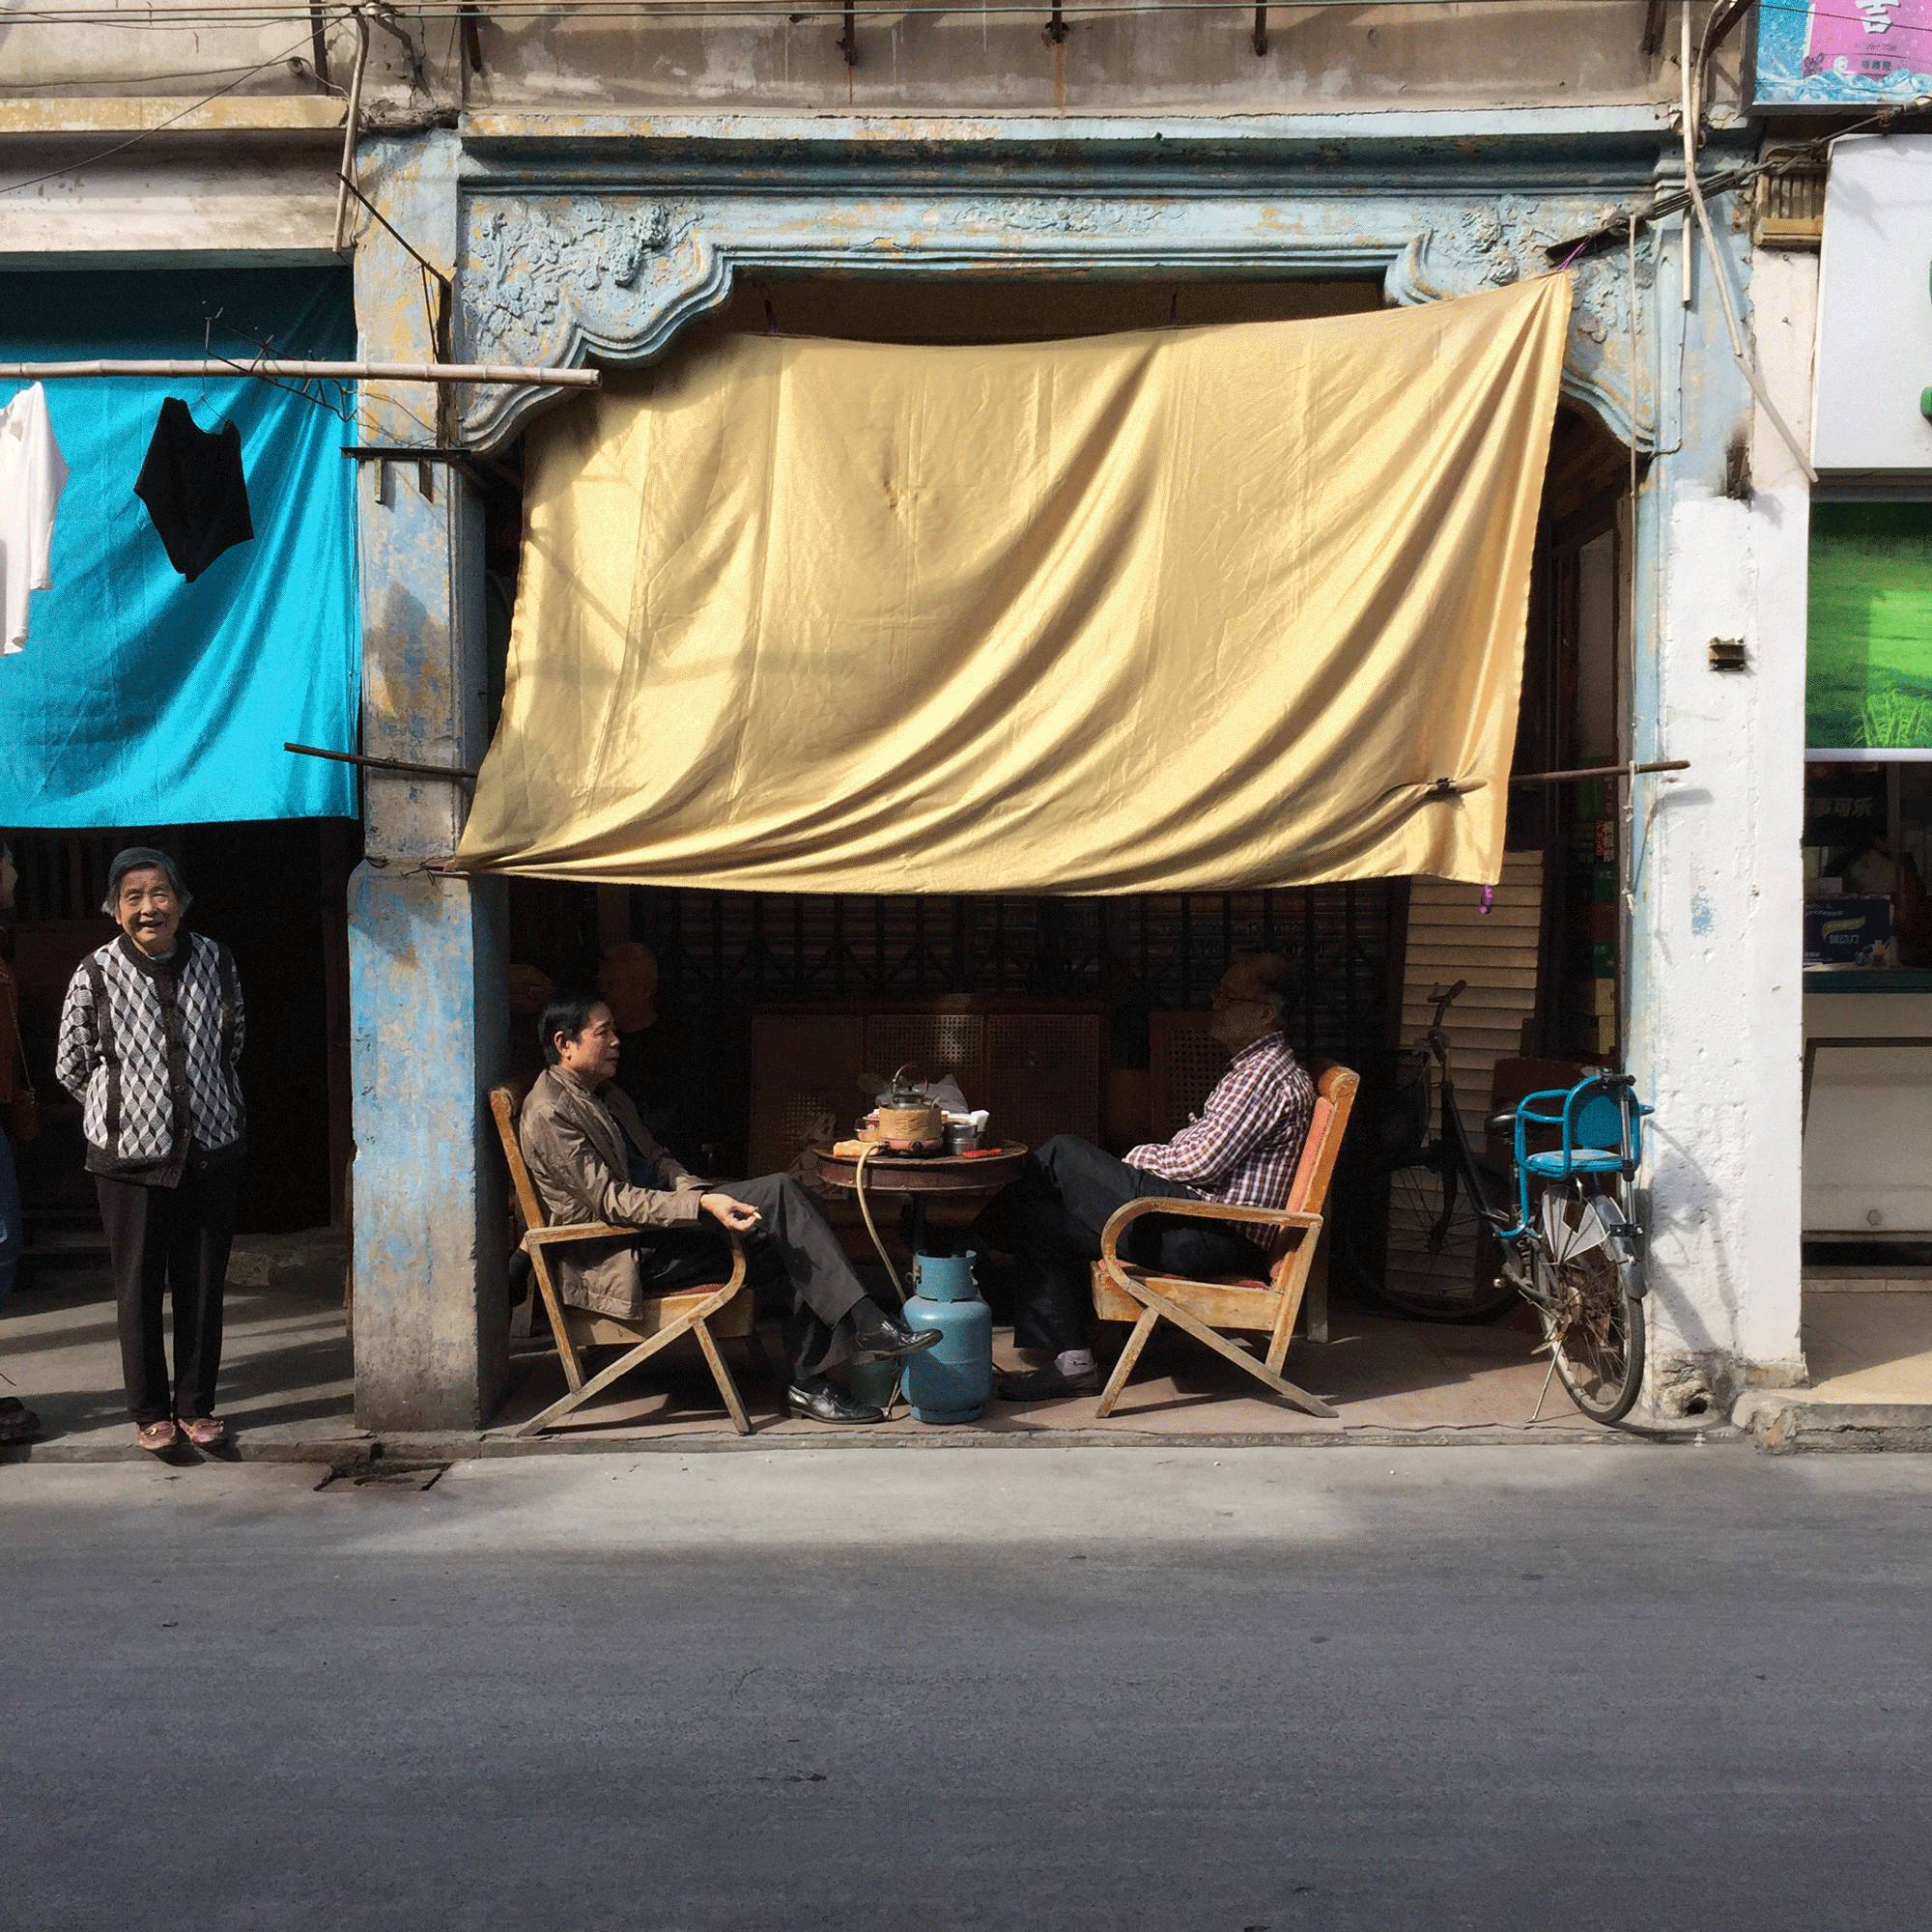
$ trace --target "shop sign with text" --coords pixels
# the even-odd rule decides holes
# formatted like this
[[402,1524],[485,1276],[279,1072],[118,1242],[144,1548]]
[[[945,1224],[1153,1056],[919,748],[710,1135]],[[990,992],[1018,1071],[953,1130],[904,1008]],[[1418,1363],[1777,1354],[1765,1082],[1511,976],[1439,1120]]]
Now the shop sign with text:
[[1756,10],[1751,94],[1755,109],[1841,108],[1850,105],[1898,103],[1932,92],[1932,0],[1764,0]]

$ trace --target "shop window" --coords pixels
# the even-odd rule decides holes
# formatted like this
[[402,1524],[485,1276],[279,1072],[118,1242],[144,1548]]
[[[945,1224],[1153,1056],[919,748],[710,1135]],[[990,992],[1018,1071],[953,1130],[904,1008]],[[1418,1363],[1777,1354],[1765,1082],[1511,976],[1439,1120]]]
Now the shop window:
[[1889,498],[1815,502],[1811,517],[1807,623],[1804,960],[1808,968],[1897,969],[1932,967],[1932,916],[1924,886],[1932,870],[1932,501]]
[[1932,501],[1868,500],[1814,503],[1811,516],[1807,625],[1806,744],[1812,755],[1827,758],[1932,758]]
[[1805,907],[1804,962],[1807,969],[1847,968],[1877,970],[1932,968],[1932,905],[1925,885],[1932,872],[1932,763],[1921,761],[1813,761],[1806,769],[1804,844]]

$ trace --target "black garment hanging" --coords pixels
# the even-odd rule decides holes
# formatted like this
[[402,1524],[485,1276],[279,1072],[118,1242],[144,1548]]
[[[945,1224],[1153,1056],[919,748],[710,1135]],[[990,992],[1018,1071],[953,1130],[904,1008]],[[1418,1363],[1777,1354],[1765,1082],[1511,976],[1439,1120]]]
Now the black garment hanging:
[[134,490],[149,511],[172,565],[191,582],[230,547],[252,539],[254,535],[242,462],[240,432],[230,421],[212,434],[198,428],[185,400],[170,395],[164,401]]

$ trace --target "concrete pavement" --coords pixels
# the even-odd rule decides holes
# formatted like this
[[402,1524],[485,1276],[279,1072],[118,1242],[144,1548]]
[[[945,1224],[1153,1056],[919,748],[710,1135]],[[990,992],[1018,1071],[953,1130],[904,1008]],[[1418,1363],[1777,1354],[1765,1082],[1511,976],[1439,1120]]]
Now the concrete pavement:
[[[1559,1385],[1544,1392],[1548,1366],[1525,1321],[1469,1328],[1415,1323],[1339,1305],[1328,1344],[1294,1343],[1287,1373],[1338,1407],[1338,1422],[1304,1416],[1184,1336],[1158,1334],[1112,1417],[1096,1419],[1092,1397],[991,1407],[977,1423],[938,1431],[900,1415],[884,1429],[838,1433],[867,1436],[898,1435],[925,1443],[1073,1433],[1116,1440],[1198,1438],[1322,1439],[1332,1436],[1596,1439]],[[373,1449],[417,1451],[424,1445],[369,1438],[353,1420],[353,1370],[341,1301],[340,1265],[276,1272],[267,1264],[276,1249],[265,1240],[242,1258],[229,1291],[219,1407],[235,1426],[243,1457],[345,1463]],[[11,1303],[0,1324],[0,1372],[41,1415],[47,1434],[25,1454],[36,1463],[139,1457],[126,1410],[109,1284],[103,1272],[77,1267],[49,1273]],[[514,1350],[511,1392],[487,1430],[445,1438],[444,1452],[471,1456],[708,1438],[737,1443],[696,1343],[684,1342],[618,1383],[548,1438],[519,1439],[510,1432],[563,1394],[566,1385],[554,1350],[544,1337]],[[830,1431],[783,1414],[782,1386],[751,1372],[727,1350],[759,1435],[822,1447]],[[1010,1330],[999,1329],[995,1350],[1008,1361]],[[0,1469],[23,1453],[0,1449]]]
[[848,1450],[460,1462],[437,1478],[362,1484],[295,1465],[0,1468],[0,1637],[11,1777],[0,1839],[0,1927],[53,1931],[181,1920],[200,1928],[401,1928],[1076,1927],[1243,1928],[1900,1926],[1923,1916],[1932,1463],[1918,1458],[1774,1459],[1717,1445],[1605,1453],[1565,1447],[1303,1455],[1266,1449],[1070,1449],[932,1456]]

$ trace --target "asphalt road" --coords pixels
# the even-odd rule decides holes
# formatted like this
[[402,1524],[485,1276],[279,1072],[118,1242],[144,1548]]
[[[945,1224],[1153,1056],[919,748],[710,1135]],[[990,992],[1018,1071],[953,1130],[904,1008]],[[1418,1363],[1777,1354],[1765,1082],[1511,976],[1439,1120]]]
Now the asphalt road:
[[1932,1458],[1771,1459],[1739,1447],[1691,1449],[873,1450],[563,1458],[458,1465],[428,1490],[315,1484],[316,1471],[277,1466],[0,1467],[0,1925],[35,1932],[99,1927],[598,1932],[598,1928],[1357,1928],[1900,1927],[1924,1923],[1932,1803]]

